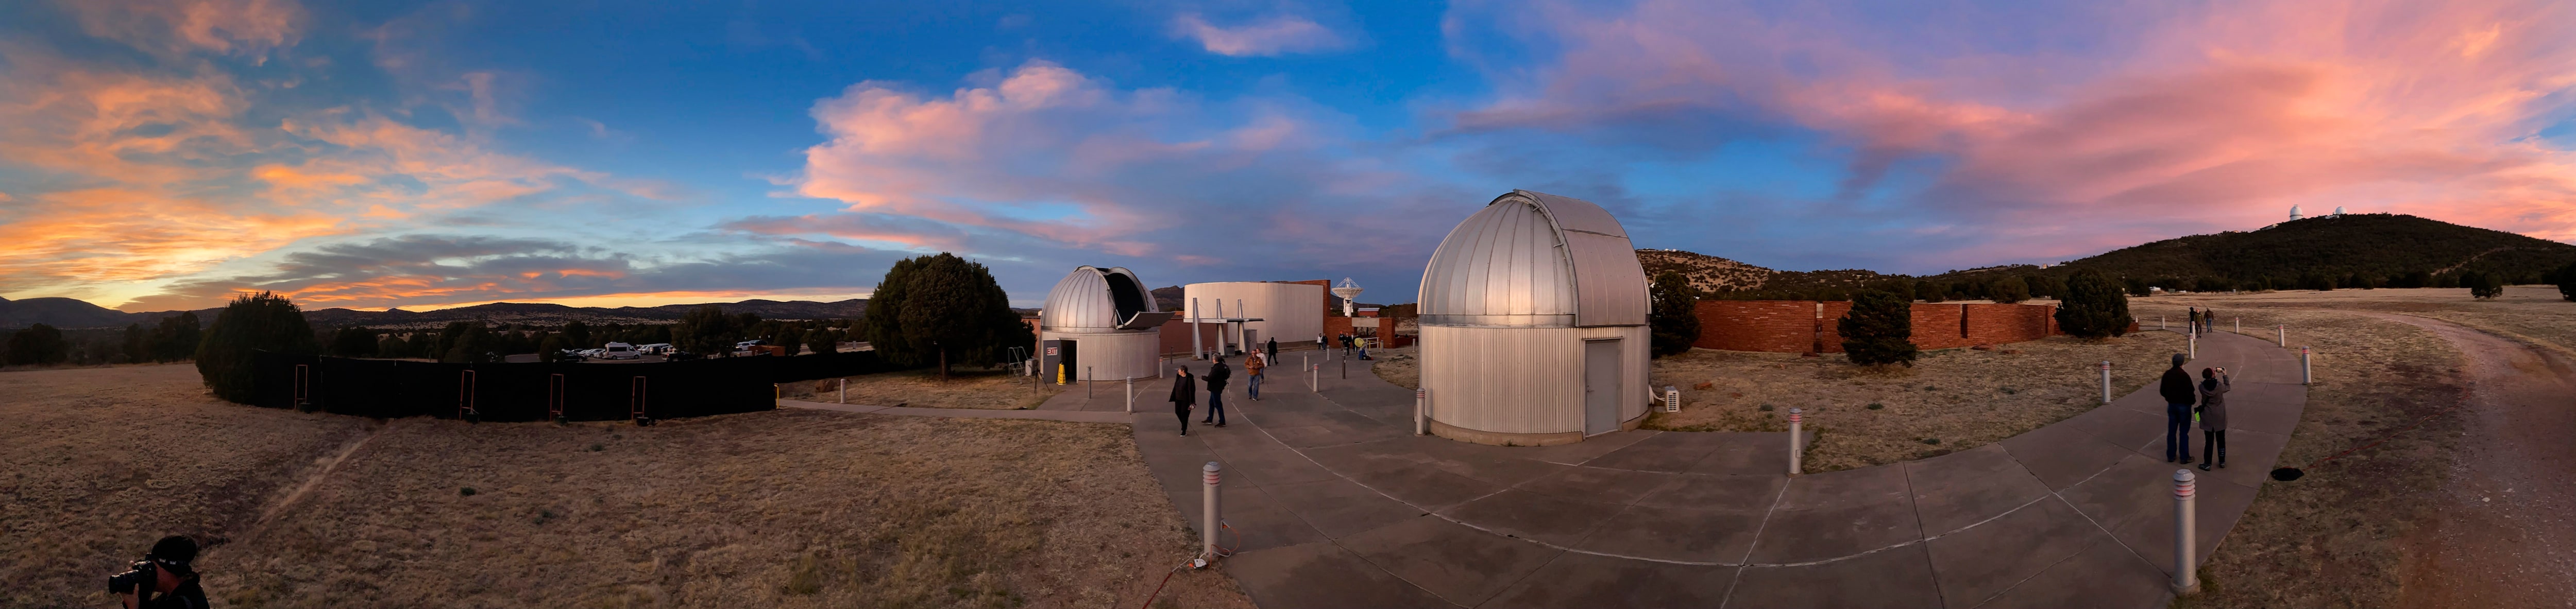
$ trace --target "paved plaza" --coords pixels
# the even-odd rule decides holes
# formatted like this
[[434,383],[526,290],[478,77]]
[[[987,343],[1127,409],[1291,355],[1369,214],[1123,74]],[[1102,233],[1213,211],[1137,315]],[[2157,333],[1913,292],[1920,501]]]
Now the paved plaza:
[[[1412,392],[1381,381],[1356,360],[1342,379],[1338,361],[1308,350],[1283,354],[1282,372],[1306,358],[1325,365],[1317,392],[1299,374],[1273,373],[1260,402],[1245,398],[1240,373],[1228,392],[1229,428],[1193,427],[1179,437],[1165,382],[1138,382],[1133,427],[1140,454],[1188,522],[1200,523],[1201,466],[1212,460],[1224,466],[1224,513],[1237,552],[1220,563],[1262,607],[1810,606],[1871,607],[2160,607],[2170,599],[2174,465],[2162,461],[2164,406],[2151,385],[2087,413],[1990,445],[1927,459],[1841,471],[1787,476],[1787,434],[1629,431],[1550,448],[1483,446],[1412,434]],[[2229,469],[2200,474],[2197,526],[2201,559],[2215,550],[2254,498],[2297,421],[2306,397],[2295,355],[2257,338],[2222,333],[2205,336],[2190,370],[2219,365],[2235,371]],[[1090,397],[1067,391],[1039,411],[1123,412],[1125,396],[1106,385]]]

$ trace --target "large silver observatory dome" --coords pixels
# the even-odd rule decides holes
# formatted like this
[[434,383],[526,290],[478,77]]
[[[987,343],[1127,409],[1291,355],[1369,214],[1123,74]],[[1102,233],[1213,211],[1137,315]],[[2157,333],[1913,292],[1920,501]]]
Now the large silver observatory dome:
[[[1041,329],[1054,330],[1108,332],[1137,321],[1145,313],[1159,313],[1158,307],[1141,281],[1133,272],[1122,267],[1103,269],[1086,265],[1075,269],[1052,288],[1041,312]],[[1140,324],[1150,328],[1155,324]]]
[[1645,325],[1649,307],[1647,281],[1631,243],[1618,221],[1605,209],[1583,200],[1517,189],[1500,196],[1456,227],[1441,243],[1426,266],[1419,293],[1419,316],[1423,325],[1474,327],[1587,327]]

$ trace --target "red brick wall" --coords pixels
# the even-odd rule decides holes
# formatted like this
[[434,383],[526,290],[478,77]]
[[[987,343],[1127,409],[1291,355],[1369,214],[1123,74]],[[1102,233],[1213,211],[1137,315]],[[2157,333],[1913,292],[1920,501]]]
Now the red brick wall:
[[[1188,355],[1194,353],[1191,344],[1193,334],[1190,323],[1175,319],[1159,327],[1161,352],[1166,355]],[[1226,324],[1216,323],[1201,323],[1198,335],[1202,345],[1211,346],[1218,344],[1217,339]]]
[[[1700,301],[1697,311],[1703,328],[1695,347],[1724,350],[1841,353],[1837,322],[1850,311],[1850,302],[1784,301]],[[1997,304],[1917,304],[1911,305],[1912,341],[1923,350],[2026,341],[2058,333],[2053,321],[2053,307],[2045,305]]]

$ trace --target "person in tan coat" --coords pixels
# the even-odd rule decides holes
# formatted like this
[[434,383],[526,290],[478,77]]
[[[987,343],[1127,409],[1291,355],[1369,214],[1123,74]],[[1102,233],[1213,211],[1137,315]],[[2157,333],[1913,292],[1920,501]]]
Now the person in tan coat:
[[1248,382],[1247,389],[1250,399],[1256,401],[1260,400],[1260,389],[1265,378],[1264,371],[1268,364],[1268,355],[1262,351],[1256,350],[1246,358],[1244,366],[1248,374]]

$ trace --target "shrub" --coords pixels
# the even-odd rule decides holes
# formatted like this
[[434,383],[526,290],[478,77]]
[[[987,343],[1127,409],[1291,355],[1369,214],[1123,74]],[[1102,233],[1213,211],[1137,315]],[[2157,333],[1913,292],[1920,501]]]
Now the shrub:
[[1917,281],[1913,294],[1926,303],[1936,303],[1943,302],[1943,293],[1944,287],[1929,281]]
[[2557,271],[2556,284],[2564,299],[2571,301],[2576,301],[2576,263],[2571,263]]
[[249,403],[253,398],[252,356],[255,352],[265,351],[296,355],[316,355],[321,350],[316,335],[298,308],[286,297],[269,292],[240,295],[218,314],[215,324],[206,332],[195,355],[197,366],[204,381],[217,397],[239,403]]
[[[1034,338],[1018,314],[1010,309],[1007,295],[986,266],[944,252],[938,255],[917,257],[904,286],[896,318],[900,339],[917,353],[926,354],[937,362],[941,378],[946,379],[952,358],[968,362],[999,363],[1011,347],[1033,347]],[[870,300],[872,320],[876,303],[887,298],[878,296]]]
[[2123,335],[2130,320],[2127,298],[2111,281],[2095,271],[2087,269],[2076,272],[2068,278],[2063,304],[2055,314],[2059,327],[2068,334],[2082,338],[2095,339]]
[[10,365],[46,365],[63,363],[68,359],[70,346],[60,331],[51,325],[38,323],[12,334],[7,342],[6,363]]
[[374,330],[363,327],[344,327],[335,332],[329,347],[329,354],[335,357],[353,358],[370,357],[377,355],[379,344]]
[[2030,298],[2032,294],[2027,282],[2022,278],[2017,276],[2004,278],[1987,286],[1987,294],[1989,298],[1998,303],[2008,304],[2021,302]]
[[1700,321],[1695,314],[1698,293],[1685,276],[1675,271],[1665,271],[1655,277],[1650,289],[1653,308],[1650,317],[1651,352],[1654,358],[1688,352],[1701,333]]
[[1917,347],[1910,342],[1911,328],[1911,304],[1894,294],[1878,291],[1865,291],[1854,296],[1852,310],[1838,322],[1838,331],[1843,338],[1842,346],[1850,362],[1863,365],[1903,364],[1910,367],[1918,353]]
[[192,311],[161,319],[152,331],[149,339],[154,360],[164,362],[179,361],[193,357],[200,345],[202,334],[202,320]]
[[2492,299],[2502,295],[2504,285],[2503,278],[2499,273],[2473,272],[2465,274],[2462,278],[2463,285],[2470,288],[2471,294],[2475,299]]

